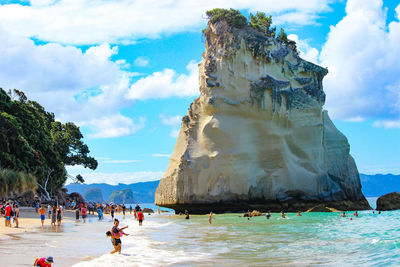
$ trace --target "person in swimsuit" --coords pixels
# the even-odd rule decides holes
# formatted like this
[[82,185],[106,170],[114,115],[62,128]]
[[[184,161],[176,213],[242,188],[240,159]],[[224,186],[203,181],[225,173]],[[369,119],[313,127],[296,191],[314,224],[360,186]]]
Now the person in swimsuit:
[[358,217],[358,212],[356,211],[355,210],[354,217]]
[[286,219],[286,215],[282,210],[281,212],[280,215],[281,213],[281,218],[284,219]]
[[346,217],[346,215],[344,211],[341,216],[342,217]]
[[18,228],[19,226],[19,220],[18,222],[19,218],[19,206],[17,205],[15,205],[15,210],[14,215],[16,226],[14,227]]
[[189,219],[189,214],[188,210],[185,210],[185,219]]
[[11,214],[12,208],[10,203],[7,203],[6,207],[5,208],[5,226],[11,227]]
[[132,206],[130,204],[129,211],[130,209],[130,214],[132,214]]
[[49,203],[47,208],[48,210],[48,219],[51,219],[51,211],[52,209],[50,204]]
[[76,222],[79,222],[80,211],[79,208],[76,208],[75,213],[76,218]]
[[270,211],[269,210],[266,214],[266,219],[270,219],[271,215]]
[[302,216],[300,211],[299,211],[296,216]]
[[114,205],[112,205],[111,208],[111,216],[113,220],[114,218]]
[[43,227],[45,219],[46,211],[42,203],[40,210],[39,208],[39,212],[42,226]]
[[111,230],[106,233],[106,235],[111,237],[112,239],[112,243],[114,247],[114,251],[113,251],[109,253],[113,254],[117,252],[120,254],[121,253],[121,249],[122,243],[120,237],[121,239],[121,235],[129,235],[125,233],[122,231],[128,227],[128,226],[122,228],[118,228],[119,224],[118,218],[114,220],[114,225]]
[[52,211],[51,225],[54,226],[56,226],[56,214],[57,210],[56,206],[53,206]]
[[62,208],[61,210],[60,206],[58,206],[57,211],[57,217],[56,215],[58,226],[62,225],[61,224],[62,216]]
[[210,225],[212,222],[213,216],[213,212],[211,211],[209,215],[209,219],[208,220]]

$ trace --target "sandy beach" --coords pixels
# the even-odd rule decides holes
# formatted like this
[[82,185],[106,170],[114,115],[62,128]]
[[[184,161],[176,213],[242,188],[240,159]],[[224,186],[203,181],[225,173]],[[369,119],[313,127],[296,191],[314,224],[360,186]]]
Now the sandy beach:
[[[75,214],[71,211],[64,211],[63,224],[59,227],[52,227],[47,216],[42,229],[40,219],[34,208],[28,208],[24,207],[20,209],[19,228],[4,227],[4,218],[1,219],[0,228],[0,253],[2,256],[0,266],[32,266],[36,257],[54,256],[56,266],[70,266],[82,260],[89,260],[94,257],[100,256],[106,252],[111,251],[112,247],[109,240],[106,239],[105,232],[110,229],[112,222],[110,217],[106,216],[104,220],[99,222],[97,216],[93,215],[89,215],[85,224],[75,222]],[[116,214],[116,218],[122,218],[122,215]]]

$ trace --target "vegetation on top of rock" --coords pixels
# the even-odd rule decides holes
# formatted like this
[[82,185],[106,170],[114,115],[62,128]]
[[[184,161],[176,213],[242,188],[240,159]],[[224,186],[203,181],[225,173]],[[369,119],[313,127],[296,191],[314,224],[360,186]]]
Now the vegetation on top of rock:
[[284,44],[290,48],[293,51],[297,54],[299,53],[297,49],[297,46],[295,41],[288,39],[287,35],[283,29],[282,27],[281,30],[279,34],[276,39],[278,41]]
[[[205,12],[211,23],[215,23],[220,21],[225,20],[229,26],[236,28],[243,28],[249,26],[261,33],[271,38],[275,38],[276,34],[276,27],[272,27],[272,15],[267,16],[264,12],[256,12],[256,14],[250,13],[249,20],[237,10],[231,8],[231,9],[216,8]],[[280,34],[277,36],[276,40],[282,43],[288,47],[294,52],[298,54],[296,42],[287,38],[287,35],[283,29],[281,28]],[[204,35],[208,29],[203,29],[203,33]]]
[[274,38],[275,38],[276,28],[276,27],[271,28],[272,22],[272,17],[271,15],[267,16],[264,12],[258,12],[254,15],[250,13],[250,26],[260,32],[264,33],[268,36]]
[[207,14],[209,20],[213,23],[215,23],[222,20],[226,20],[228,24],[229,25],[237,28],[241,28],[246,26],[247,25],[247,18],[243,15],[237,10],[231,8],[229,10],[221,8],[215,8],[215,9],[207,11],[206,12],[206,16]]
[[[46,111],[39,103],[29,100],[23,92],[15,89],[7,92],[0,88],[0,168],[33,175],[36,179],[39,194],[43,195],[47,200],[56,193],[57,189],[62,187],[67,178],[67,173],[64,165],[80,165],[92,169],[97,169],[97,161],[88,155],[89,151],[88,146],[81,141],[83,137],[79,128],[73,122],[68,122],[64,124],[55,120],[54,114]],[[8,179],[14,180],[16,176],[9,172],[10,175]],[[82,182],[83,178],[79,176],[76,178],[70,177],[74,179]],[[3,191],[7,191],[4,184],[0,183]]]

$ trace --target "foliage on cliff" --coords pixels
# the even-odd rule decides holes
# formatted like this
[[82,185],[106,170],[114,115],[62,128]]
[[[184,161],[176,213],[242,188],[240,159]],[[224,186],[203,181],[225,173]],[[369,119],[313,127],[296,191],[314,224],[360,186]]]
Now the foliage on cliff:
[[111,202],[119,204],[130,204],[134,203],[134,201],[133,194],[131,189],[122,189],[124,190],[115,191],[112,193],[109,199],[109,202]]
[[[225,20],[229,26],[236,28],[250,27],[267,36],[271,38],[275,38],[276,34],[276,27],[272,27],[272,19],[271,15],[267,16],[264,12],[256,12],[256,14],[251,14],[250,12],[249,20],[237,10],[231,8],[231,9],[216,8],[212,10],[206,11],[206,15],[211,23],[215,23],[219,21]],[[288,39],[285,32],[282,28],[276,40],[282,43],[287,46],[297,54],[298,54],[297,46],[295,41]],[[205,28],[202,33],[205,34],[206,30]]]
[[[63,185],[67,178],[67,173],[64,165],[80,165],[93,169],[97,169],[97,161],[93,158],[89,156],[89,150],[82,140],[83,136],[80,131],[79,127],[70,122],[63,124],[55,120],[53,113],[48,112],[38,103],[34,101],[28,100],[24,93],[15,89],[7,92],[0,88],[0,168],[26,173],[35,177],[37,181],[38,192],[44,195],[48,198],[59,188]],[[5,187],[1,183],[0,187]]]

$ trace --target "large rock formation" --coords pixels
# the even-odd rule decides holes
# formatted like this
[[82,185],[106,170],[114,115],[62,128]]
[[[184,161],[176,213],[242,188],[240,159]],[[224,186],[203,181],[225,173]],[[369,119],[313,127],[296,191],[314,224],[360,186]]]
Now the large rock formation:
[[376,210],[381,211],[387,211],[400,209],[400,192],[393,192],[382,196],[378,198],[376,203],[376,205],[377,203]]
[[223,20],[215,23],[209,23],[205,33],[206,50],[199,68],[200,97],[193,102],[182,122],[181,129],[168,168],[160,182],[155,195],[155,204],[181,212],[187,209],[191,213],[196,213],[258,210],[289,211],[305,210],[320,203],[342,210],[370,209],[362,193],[358,170],[349,152],[350,148],[346,137],[335,128],[326,111],[321,108],[326,100],[321,81],[328,70],[302,59],[287,46],[247,26],[240,29],[229,26],[227,22]]

